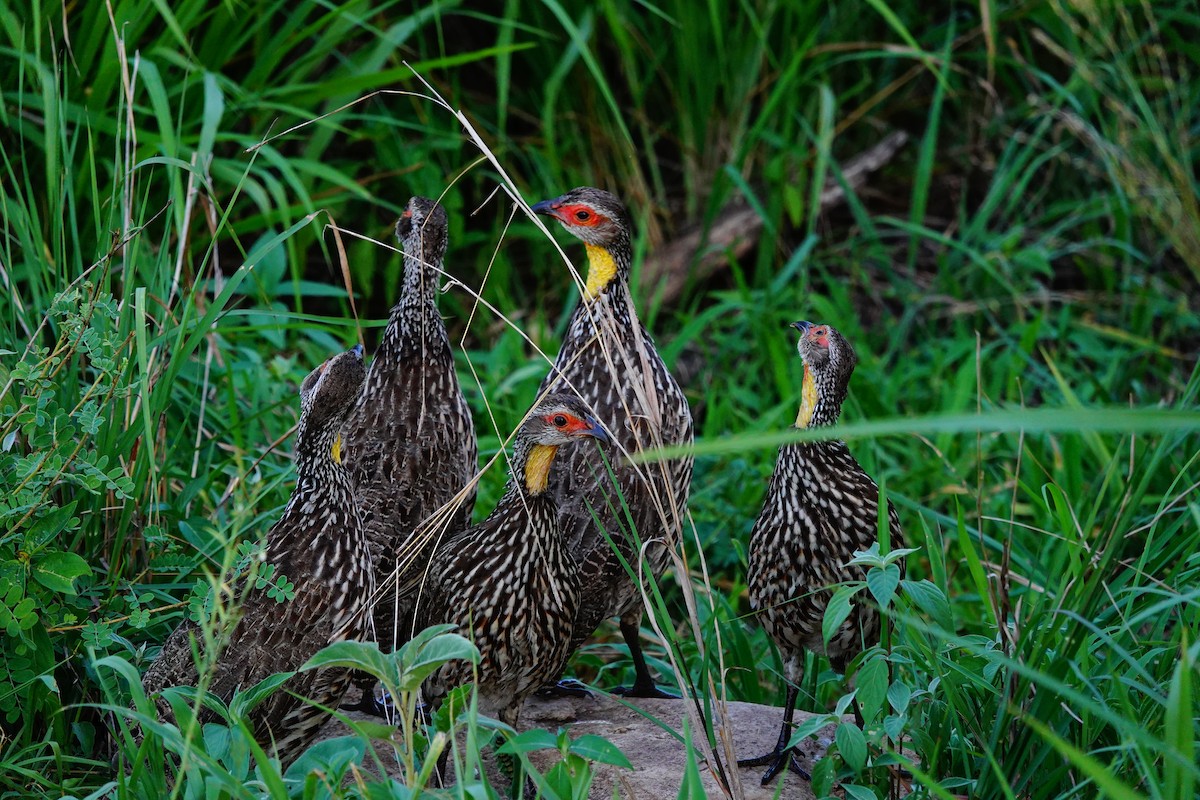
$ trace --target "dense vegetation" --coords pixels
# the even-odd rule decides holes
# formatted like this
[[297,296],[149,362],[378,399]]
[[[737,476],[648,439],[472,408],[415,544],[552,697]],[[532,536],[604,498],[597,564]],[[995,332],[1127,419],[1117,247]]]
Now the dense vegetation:
[[[455,2],[113,3],[0,3],[0,204],[0,791],[6,796],[160,796],[173,781],[162,748],[190,753],[175,788],[184,796],[324,796],[377,730],[319,752],[331,781],[286,780],[248,749],[235,702],[226,727],[184,741],[176,729],[152,728],[139,746],[117,712],[168,630],[203,606],[211,578],[229,571],[288,495],[297,381],[315,364],[363,336],[370,350],[400,281],[389,228],[411,193],[440,197],[452,217],[450,269],[458,280],[442,297],[487,457],[495,453],[529,403],[561,335],[574,290],[551,242],[494,189],[502,182],[531,202],[583,183],[614,189],[638,212],[641,254],[747,206],[762,225],[755,246],[665,301],[654,285],[638,292],[643,317],[686,385],[698,422],[698,455],[685,552],[691,575],[663,584],[651,649],[659,669],[703,694],[777,703],[783,692],[772,644],[745,614],[745,542],[781,437],[795,413],[800,369],[784,322],[807,317],[840,327],[861,355],[843,422],[855,452],[897,505],[912,548],[903,585],[882,561],[855,600],[887,605],[895,623],[888,641],[862,658],[856,691],[867,725],[844,724],[813,779],[822,794],[840,782],[848,798],[887,796],[890,764],[905,760],[919,796],[1190,798],[1200,785],[1196,631],[1200,629],[1200,224],[1196,164],[1200,16],[1194,3],[919,2],[524,2],[507,0],[497,15]],[[850,158],[899,129],[910,142],[836,208],[817,202]],[[603,687],[628,677],[621,646],[601,638],[574,659],[575,672]],[[841,683],[815,662],[800,702],[811,711],[845,710]],[[403,755],[413,787],[429,777],[420,734]],[[479,509],[490,509],[505,476],[495,467],[481,489]],[[617,756],[590,742],[563,763]],[[370,796],[410,796],[396,783]],[[467,136],[468,120],[491,157]]]

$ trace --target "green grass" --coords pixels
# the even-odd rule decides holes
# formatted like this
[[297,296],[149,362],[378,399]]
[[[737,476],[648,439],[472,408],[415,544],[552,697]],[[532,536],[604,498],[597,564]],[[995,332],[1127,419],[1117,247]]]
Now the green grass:
[[[891,610],[889,646],[863,654],[857,692],[872,701],[866,734],[845,729],[813,778],[888,797],[884,772],[899,741],[920,796],[1190,798],[1195,795],[1200,611],[1200,368],[1200,220],[1195,173],[1199,13],[1194,3],[972,3],[939,10],[919,3],[709,2],[506,3],[492,15],[452,2],[422,8],[394,2],[213,4],[187,0],[171,4],[0,5],[0,684],[0,791],[13,796],[195,796],[207,779],[218,796],[318,796],[253,756],[233,716],[220,748],[161,729],[136,746],[104,703],[124,707],[132,680],[186,611],[198,581],[229,567],[237,542],[265,531],[290,490],[289,432],[296,420],[295,386],[312,365],[363,336],[370,349],[400,283],[390,226],[411,194],[441,196],[452,218],[448,270],[461,282],[441,297],[487,457],[495,453],[531,400],[564,329],[573,289],[551,242],[492,192],[500,178],[449,112],[430,100],[415,71],[468,119],[529,202],[590,182],[618,191],[636,212],[642,254],[742,197],[763,217],[762,243],[670,305],[639,291],[639,307],[669,363],[687,372],[699,439],[688,548],[697,619],[688,619],[679,575],[663,581],[656,611],[667,641],[649,649],[659,668],[705,690],[720,683],[731,700],[781,701],[778,655],[747,613],[744,551],[780,438],[795,416],[800,370],[786,322],[807,317],[838,326],[861,355],[843,420],[855,453],[897,504],[913,554]],[[849,158],[898,128],[911,143],[841,207],[821,214],[811,201]],[[610,630],[574,658],[573,671],[605,687],[632,679],[630,663]],[[815,660],[801,693],[802,708],[824,714],[845,702],[840,681]],[[376,731],[319,753],[336,777]],[[471,717],[469,745],[454,759],[464,776],[491,730]],[[504,469],[492,469],[479,490],[481,514],[500,496]],[[161,754],[172,746],[197,756],[176,783]],[[512,746],[547,745],[586,762],[565,743],[532,738]],[[114,776],[113,754],[140,768]],[[557,772],[545,786],[579,788]]]

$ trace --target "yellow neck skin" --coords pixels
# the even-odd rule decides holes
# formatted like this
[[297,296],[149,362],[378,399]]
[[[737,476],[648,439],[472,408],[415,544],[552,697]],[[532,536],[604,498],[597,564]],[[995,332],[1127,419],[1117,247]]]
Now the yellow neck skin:
[[342,463],[341,447],[342,445],[342,436],[339,431],[331,449],[331,456],[334,462],[338,464]]
[[532,448],[527,458],[525,470],[525,478],[526,486],[530,494],[539,494],[545,491],[547,487],[550,468],[558,448],[554,445],[543,445],[539,444]]
[[586,297],[590,300],[594,299],[616,276],[617,268],[614,258],[605,248],[595,245],[585,244],[589,266],[586,284]]
[[795,426],[802,429],[808,427],[814,414],[817,400],[817,392],[814,379],[809,367],[806,363],[804,369],[801,398],[801,403]]

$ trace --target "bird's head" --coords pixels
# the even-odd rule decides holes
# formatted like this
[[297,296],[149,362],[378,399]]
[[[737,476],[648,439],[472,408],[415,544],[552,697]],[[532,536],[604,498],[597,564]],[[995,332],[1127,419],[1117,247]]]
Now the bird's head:
[[334,461],[341,462],[341,437],[337,432],[345,421],[358,399],[365,377],[362,345],[357,345],[350,350],[330,358],[306,377],[300,386],[301,406],[301,419],[297,445],[297,450],[323,442],[331,433],[335,436],[330,454]]
[[422,197],[412,197],[395,227],[395,233],[407,257],[416,259],[423,264],[436,265],[441,263],[446,253],[448,234],[448,218],[444,209],[434,200]]
[[800,321],[790,324],[801,333],[797,349],[805,367],[801,409],[797,421],[797,427],[833,424],[837,419],[848,388],[849,381],[857,362],[856,352],[839,331],[829,325]]
[[574,395],[559,393],[549,396],[536,406],[523,424],[518,436],[523,442],[521,449],[527,452],[524,468],[524,477],[527,490],[532,494],[538,494],[544,491],[548,483],[549,471],[558,447],[586,438],[592,438],[605,442],[610,441],[601,424],[591,415],[586,405]]
[[623,244],[627,246],[630,240],[631,226],[629,215],[623,203],[614,195],[604,190],[591,187],[578,187],[557,198],[542,201],[531,207],[534,212],[552,217],[560,222],[562,226],[586,244],[611,250]]

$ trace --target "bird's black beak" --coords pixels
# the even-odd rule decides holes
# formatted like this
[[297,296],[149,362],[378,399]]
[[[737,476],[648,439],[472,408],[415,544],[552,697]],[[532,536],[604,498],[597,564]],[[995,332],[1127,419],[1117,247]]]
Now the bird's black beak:
[[802,336],[806,334],[813,325],[813,323],[806,321],[797,321],[789,324],[789,327],[793,327],[799,331]]
[[610,439],[599,422],[594,417],[586,416],[583,421],[589,426],[584,433],[593,437],[600,441],[608,443]]
[[534,213],[558,218],[557,208],[560,204],[561,198],[557,197],[555,198],[541,201],[532,206],[531,209]]

